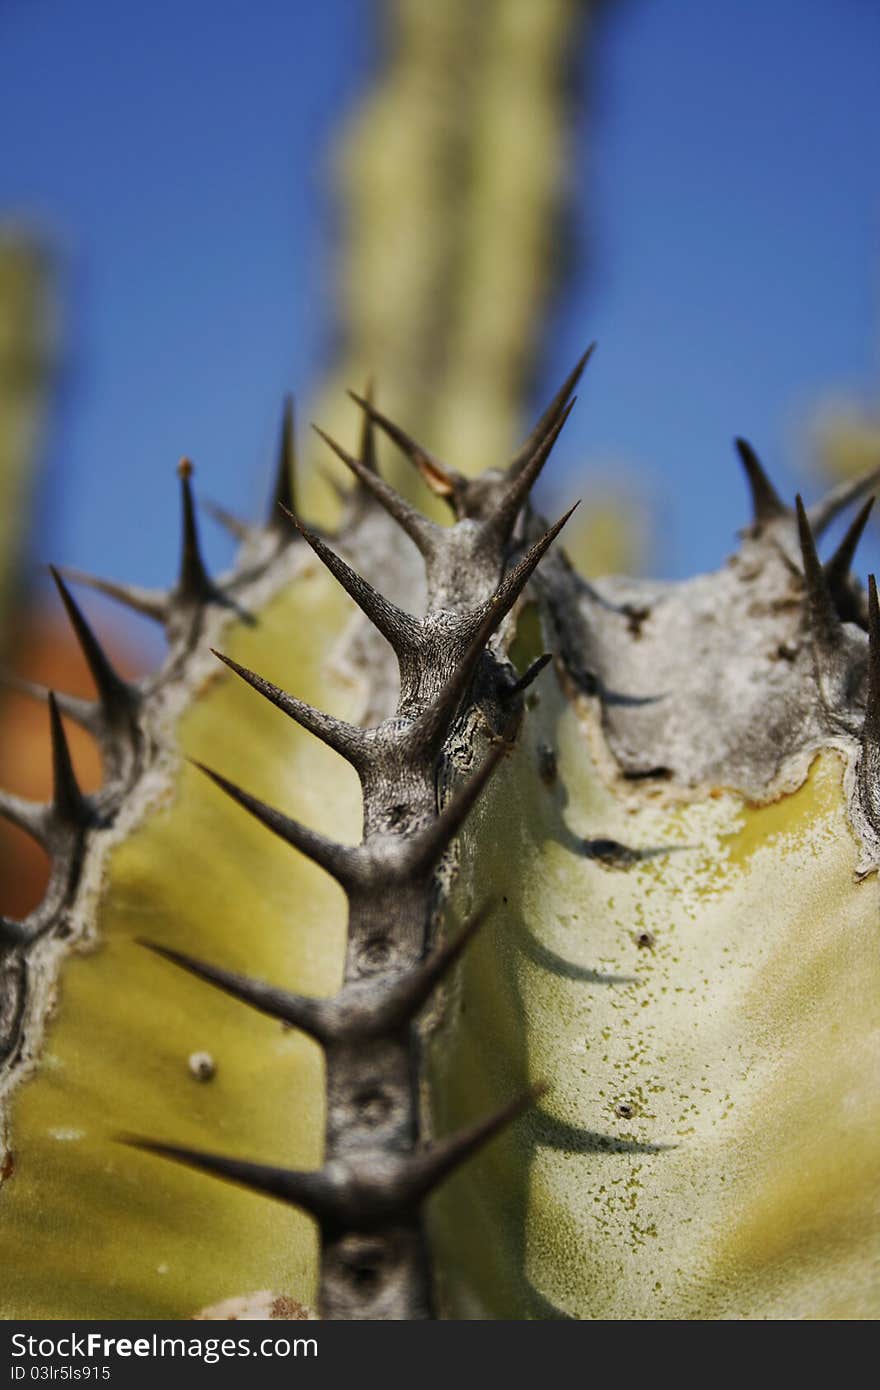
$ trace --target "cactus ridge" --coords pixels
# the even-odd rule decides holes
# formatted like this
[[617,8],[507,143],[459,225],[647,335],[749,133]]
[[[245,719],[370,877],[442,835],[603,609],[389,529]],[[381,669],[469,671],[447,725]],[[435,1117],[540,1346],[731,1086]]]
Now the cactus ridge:
[[[358,730],[331,720],[228,659],[220,658],[259,692],[341,752],[360,772],[364,798],[364,838],[361,846],[342,846],[328,841],[255,798],[214,771],[202,768],[218,786],[271,830],[317,862],[341,884],[349,899],[349,943],[343,989],[334,1002],[299,999],[179,956],[176,962],[248,1003],[283,1014],[325,1045],[329,1109],[345,1116],[342,1126],[329,1122],[323,1176],[286,1174],[149,1144],[149,1150],[196,1165],[303,1205],[319,1220],[324,1246],[321,1312],[326,1316],[419,1317],[431,1310],[430,1283],[416,1207],[431,1188],[521,1110],[520,1100],[462,1134],[417,1151],[412,1147],[419,1132],[418,1093],[404,1030],[479,924],[479,917],[454,944],[427,955],[431,877],[514,736],[521,710],[509,717],[489,753],[437,812],[434,805],[434,762],[478,659],[569,515],[545,532],[484,602],[465,610],[431,609],[440,553],[457,538],[422,518],[389,486],[327,438],[363,486],[417,545],[428,571],[429,609],[420,621],[387,600],[298,518],[290,516],[301,535],[391,646],[400,662],[401,689],[397,715],[375,730]],[[351,1239],[369,1231],[378,1240],[390,1222],[395,1234],[381,1248],[382,1276],[372,1278],[367,1300],[358,1264],[351,1265],[345,1253]],[[372,1048],[368,1119],[360,1116],[361,1070],[351,1068],[351,1046]],[[388,776],[388,764],[407,765],[415,794],[401,824],[401,786]],[[361,1162],[339,1179],[336,1139]],[[537,448],[544,459],[562,424],[557,420]],[[388,1166],[387,1153],[405,1151],[378,1186],[373,1176]],[[378,1101],[387,1111],[378,1136],[373,1115]],[[446,681],[437,677],[450,663],[450,650],[459,655]],[[399,1241],[400,1224],[408,1218],[413,1224],[406,1241]],[[484,522],[481,531],[495,540],[497,529]],[[518,511],[526,494],[517,482]],[[512,685],[508,679],[503,694],[509,703]],[[505,528],[511,508],[505,497]],[[396,805],[386,808],[389,790]]]
[[[349,943],[343,988],[334,1000],[296,996],[154,945],[152,950],[245,1002],[301,1028],[325,1045],[329,1115],[325,1164],[320,1173],[286,1174],[144,1141],[141,1146],[297,1202],[318,1218],[325,1247],[321,1310],[325,1316],[418,1317],[432,1311],[430,1283],[418,1209],[424,1195],[531,1101],[522,1097],[457,1135],[420,1145],[419,1094],[410,1025],[486,917],[480,912],[454,939],[431,946],[433,874],[516,734],[522,711],[521,693],[545,663],[538,662],[522,681],[504,660],[485,651],[568,516],[543,532],[507,572],[504,551],[518,514],[571,408],[567,398],[553,406],[514,476],[498,473],[475,509],[465,496],[459,523],[444,529],[421,517],[375,471],[372,420],[367,413],[359,460],[331,442],[360,484],[359,504],[379,505],[419,545],[428,577],[428,611],[418,620],[383,596],[317,534],[292,513],[292,407],[285,407],[276,487],[268,525],[302,537],[393,648],[400,666],[401,688],[397,714],[365,730],[325,716],[217,651],[229,669],[354,764],[364,791],[364,839],[358,847],[336,844],[260,801],[213,769],[201,770],[242,808],[337,879],[349,897]],[[221,588],[210,577],[201,557],[189,465],[180,468],[183,526],[179,581],[169,594],[149,595],[85,576],[84,582],[164,621],[171,642],[171,667],[195,646],[204,609],[229,603],[235,580]],[[494,732],[485,755],[438,808],[436,778],[444,739],[482,662],[484,703],[492,703]],[[86,717],[97,731],[135,731],[144,695],[118,679],[57,570],[56,583],[95,680],[99,701]],[[3,810],[45,836],[58,825],[83,837],[91,824],[90,807],[78,794],[54,697],[49,697],[56,768],[56,805],[48,811],[9,798]],[[360,1235],[371,1233],[370,1267],[384,1271],[365,1284],[358,1266]],[[446,593],[448,577],[459,568],[463,551],[471,572],[465,594]],[[18,951],[28,928],[8,922],[2,931],[5,945]],[[108,758],[110,780],[119,782],[121,763]],[[372,1078],[367,1106],[363,1101],[365,1067]]]
[[[534,1102],[540,1090],[530,1090],[470,1126],[440,1139],[425,1139],[419,1080],[424,1039],[418,1018],[489,915],[488,903],[452,939],[442,939],[436,872],[519,731],[528,688],[552,658],[544,652],[520,675],[509,661],[499,630],[530,582],[546,607],[561,677],[583,698],[598,698],[609,748],[630,780],[673,777],[687,788],[718,774],[694,728],[689,762],[676,763],[684,743],[673,718],[694,725],[694,698],[679,710],[670,652],[694,590],[621,581],[593,587],[575,576],[564,556],[548,552],[572,511],[548,527],[528,507],[528,497],[574,405],[572,394],[593,348],[573,368],[509,467],[468,479],[430,454],[372,405],[372,391],[353,397],[365,416],[358,457],[317,431],[357,480],[338,546],[350,554],[361,529],[388,518],[415,544],[423,563],[428,604],[419,618],[385,596],[296,514],[293,405],[285,401],[272,503],[265,527],[234,526],[245,546],[238,570],[222,581],[211,579],[201,554],[189,463],[180,466],[182,541],[178,581],[168,593],[133,589],[75,572],[52,570],[58,590],[96,685],[96,702],[65,702],[26,683],[21,687],[48,701],[54,770],[54,802],[43,807],[0,793],[0,813],[36,837],[53,859],[50,885],[42,905],[23,923],[0,920],[6,991],[0,1018],[0,1056],[14,1059],[26,1010],[28,953],[43,935],[68,929],[86,857],[158,754],[152,709],[232,614],[249,621],[266,584],[281,582],[290,553],[308,545],[395,652],[401,687],[395,712],[370,727],[355,726],[314,708],[211,646],[228,670],[353,765],[364,793],[361,844],[342,845],[308,828],[202,763],[196,764],[223,794],[338,881],[347,896],[349,935],[342,988],[330,999],[295,994],[144,939],[140,943],[170,964],[318,1040],[325,1052],[327,1111],[324,1164],[318,1171],[289,1171],[129,1135],[122,1142],[302,1207],[318,1222],[322,1246],[321,1315],[330,1318],[420,1318],[436,1311],[420,1207],[432,1190]],[[735,441],[752,496],[752,521],[731,568],[692,585],[715,583],[712,632],[723,653],[742,637],[736,621],[761,584],[769,587],[760,618],[775,641],[795,644],[774,668],[781,714],[797,735],[769,761],[769,783],[792,752],[815,747],[830,732],[859,742],[856,821],[875,859],[880,829],[880,612],[872,577],[866,607],[849,570],[872,503],[864,505],[834,555],[822,566],[814,537],[880,475],[880,469],[806,510],[798,496],[794,512],[783,503],[750,445]],[[160,676],[134,687],[118,676],[64,582],[64,574],[164,623],[170,656]],[[427,520],[381,477],[376,467],[374,427],[388,435],[454,513],[448,528]],[[108,774],[103,792],[86,798],[78,787],[61,721],[62,710],[97,734]],[[579,852],[617,868],[668,852],[671,847],[632,848],[601,836],[580,841]],[[733,758],[731,780],[748,783],[753,765],[733,757],[743,740],[741,726],[732,728],[719,756]],[[638,673],[648,669],[653,688],[639,689]]]

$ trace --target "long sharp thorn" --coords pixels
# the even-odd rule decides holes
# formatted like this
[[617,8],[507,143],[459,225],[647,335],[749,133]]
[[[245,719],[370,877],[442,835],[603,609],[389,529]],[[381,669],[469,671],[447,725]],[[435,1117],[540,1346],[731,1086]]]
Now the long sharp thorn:
[[382,1019],[390,1028],[409,1021],[420,1010],[439,983],[451,970],[491,913],[494,903],[488,901],[470,918],[456,935],[429,953],[423,961],[389,988],[382,1000],[379,1010]]
[[479,768],[457,789],[436,818],[409,847],[407,857],[407,869],[417,877],[432,872],[452,841],[458,833],[485,787],[510,747],[510,740],[517,720],[513,719],[483,760]]
[[332,717],[297,699],[269,681],[213,648],[212,653],[232,671],[271,703],[356,766],[363,765],[367,751],[367,744],[363,731],[358,727]]
[[178,581],[170,602],[166,604],[165,621],[174,616],[174,599],[186,610],[189,606],[198,608],[209,603],[214,603],[235,611],[241,620],[251,627],[257,623],[254,615],[242,607],[214,583],[205,565],[201,550],[192,485],[193,466],[190,460],[183,458],[178,466],[178,475],[181,484],[182,526],[181,554]]
[[287,992],[260,981],[201,961],[186,954],[142,938],[137,938],[138,943],[157,955],[263,1013],[288,1023],[322,1042],[328,1042],[330,1035],[325,1023],[323,1001]]
[[398,1181],[401,1203],[408,1205],[418,1203],[443,1182],[455,1169],[459,1168],[535,1103],[547,1089],[543,1084],[532,1087],[492,1114],[449,1136],[435,1141],[406,1161]]
[[875,577],[870,574],[868,581],[869,647],[867,703],[862,735],[863,745],[872,749],[875,755],[880,751],[880,608]]
[[495,594],[484,607],[464,657],[432,703],[413,724],[409,737],[418,743],[431,743],[441,736],[453,717],[463,694],[471,679],[483,649],[513,606],[541,559],[579,504],[577,503],[533,544],[522,559],[502,581]]
[[64,823],[83,826],[89,823],[91,817],[88,805],[80,790],[74,771],[69,748],[55,694],[51,691],[48,697],[53,773],[53,814]]
[[90,588],[110,598],[124,606],[164,625],[167,620],[170,608],[170,600],[165,592],[121,584],[99,578],[80,570],[69,567],[59,567],[59,573],[66,579]]
[[373,624],[389,642],[396,652],[412,650],[418,643],[419,624],[413,618],[381,595],[332,550],[316,535],[290,514],[297,528],[316,554]]
[[532,545],[523,557],[501,582],[493,597],[486,606],[486,620],[493,620],[489,636],[510,610],[543,557],[562,529],[581,503],[577,502],[551,527]]
[[292,395],[287,394],[284,399],[275,480],[270,509],[267,521],[270,528],[276,530],[290,531],[289,514],[296,514],[298,509],[295,480],[296,470],[294,408]]
[[850,573],[856,551],[873,507],[875,498],[870,497],[854,519],[834,553],[824,565],[824,574],[829,591],[842,618],[846,621],[857,621],[859,616],[850,587]]
[[880,466],[854,480],[847,480],[833,489],[822,499],[808,510],[808,515],[814,536],[819,538],[839,513],[869,490],[880,481]]
[[178,475],[181,485],[182,527],[181,557],[178,584],[178,594],[189,601],[204,602],[215,596],[215,587],[209,575],[202,556],[192,486],[193,464],[187,459],[182,459],[178,467]]
[[340,845],[309,829],[253,796],[202,763],[195,761],[193,765],[208,777],[234,801],[258,820],[272,832],[310,858],[332,876],[344,887],[354,886],[359,880],[357,848]]
[[425,559],[431,559],[436,552],[439,528],[415,509],[377,473],[372,471],[351,455],[318,426],[313,424],[312,428],[325,442],[401,527],[413,541]]
[[753,448],[745,439],[737,437],[734,442],[745,472],[751,496],[753,517],[753,524],[758,526],[790,514],[788,509],[776,491]]
[[796,508],[799,538],[807,592],[812,634],[818,647],[828,654],[834,653],[839,645],[841,623],[834,605],[817,552],[802,498],[798,495],[796,499]]
[[137,702],[137,692],[117,674],[87,621],[56,568],[50,565],[50,571],[92,676],[103,711],[112,720],[123,714],[130,714]]
[[303,1172],[278,1168],[162,1143],[131,1135],[118,1135],[116,1141],[135,1149],[174,1161],[301,1207],[321,1222],[331,1215],[335,1207],[333,1187],[321,1171]]
[[564,408],[533,453],[516,473],[511,475],[511,482],[496,511],[487,524],[487,528],[498,531],[504,541],[509,536],[519,512],[538,477],[548,457],[576,402],[574,397]]
[[431,491],[452,502],[466,482],[463,476],[443,463],[414,440],[386,416],[375,408],[368,399],[350,391],[349,395],[366,413],[371,420],[392,440],[417,469]]
[[559,389],[508,467],[508,472],[512,475],[516,475],[524,468],[540,446],[550,430],[554,428],[563,412],[569,404],[569,399],[596,347],[595,342],[587,348]]

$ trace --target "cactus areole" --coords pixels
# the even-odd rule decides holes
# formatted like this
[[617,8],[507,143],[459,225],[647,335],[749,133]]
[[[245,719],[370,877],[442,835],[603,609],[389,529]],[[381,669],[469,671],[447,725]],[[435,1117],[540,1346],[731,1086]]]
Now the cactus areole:
[[[870,500],[824,564],[815,544],[835,515],[869,491],[880,470],[807,508],[782,502],[749,444],[737,441],[753,508],[736,554],[716,573],[681,583],[581,579],[556,540],[570,512],[548,527],[528,497],[570,412],[585,353],[510,464],[470,476],[432,456],[365,398],[359,453],[324,439],[355,477],[337,533],[311,531],[297,514],[291,409],[284,413],[276,492],[263,527],[226,520],[243,542],[234,571],[215,580],[201,557],[189,464],[179,469],[184,531],[179,576],[170,592],[137,590],[70,572],[52,572],[96,686],[92,703],[28,686],[48,707],[56,792],[46,807],[3,792],[0,811],[46,847],[52,871],[44,902],[25,920],[0,922],[3,1183],[0,1192],[0,1310],[5,1317],[190,1316],[264,1294],[327,1319],[520,1318],[876,1317],[880,1312],[877,869],[880,852],[880,611],[873,579],[865,592],[850,571]],[[159,673],[132,685],[116,674],[68,584],[95,588],[164,624],[170,653]],[[431,521],[384,480],[375,463],[375,432],[387,435],[452,512],[449,526]],[[107,777],[94,796],[80,791],[64,737],[67,718],[85,725],[101,746]]]

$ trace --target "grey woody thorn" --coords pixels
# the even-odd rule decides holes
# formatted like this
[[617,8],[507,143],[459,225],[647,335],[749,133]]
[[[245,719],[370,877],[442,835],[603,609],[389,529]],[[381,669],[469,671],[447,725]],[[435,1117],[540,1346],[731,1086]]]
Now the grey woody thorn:
[[81,792],[74,770],[64,727],[54,692],[50,692],[48,699],[53,776],[53,792],[52,813],[55,820],[63,826],[86,828],[93,819],[88,801]]
[[467,478],[444,463],[417,442],[383,413],[375,408],[369,399],[350,390],[349,396],[365,413],[370,420],[388,436],[415,467],[431,491],[448,502],[457,513],[457,500],[467,484]]
[[369,745],[362,729],[326,714],[289,694],[276,685],[240,664],[228,656],[212,648],[212,653],[233,672],[276,707],[341,755],[356,767],[362,766],[368,757]]
[[[792,512],[781,499],[751,445],[739,436],[734,442],[745,472],[751,495],[753,516],[752,525],[755,530],[767,523],[792,516]],[[860,497],[880,480],[880,466],[853,480],[847,480],[829,491],[826,496],[805,511],[813,536],[818,539],[840,512]]]
[[293,993],[197,959],[187,954],[139,937],[137,942],[155,954],[256,1009],[300,1029],[320,1042],[328,1043],[333,1035],[332,1019],[333,1015],[332,1002]]
[[[430,751],[448,728],[487,642],[500,625],[520,594],[543,556],[573,512],[573,507],[532,546],[520,562],[502,582],[492,599],[471,618],[474,630],[464,656],[430,705],[408,727],[401,737],[418,752]],[[370,741],[364,730],[328,715],[299,700],[256,673],[212,648],[219,660],[264,697],[343,756],[358,769],[370,761]],[[509,697],[529,685],[550,658],[546,655],[536,663],[534,670],[504,694]]]
[[876,467],[855,479],[844,481],[828,492],[826,496],[809,508],[807,513],[814,536],[819,538],[840,512],[880,482],[880,467]]
[[313,424],[312,428],[346,466],[351,470],[362,485],[396,521],[415,544],[424,558],[429,561],[434,557],[443,538],[443,530],[413,508],[399,493],[378,474],[350,454],[320,427]]
[[395,1034],[408,1025],[443,978],[451,969],[488,916],[488,904],[472,917],[456,936],[431,952],[415,967],[387,983],[376,982],[348,984],[339,995],[329,998],[304,996],[197,959],[180,951],[140,938],[137,942],[157,955],[250,1007],[299,1029],[326,1046],[336,1043],[351,1043]]
[[193,465],[189,459],[183,458],[178,465],[178,477],[180,482],[182,523],[180,563],[175,596],[178,600],[195,606],[222,599],[208,572],[201,549],[192,485]]
[[799,494],[796,498],[796,511],[800,546],[803,566],[811,633],[817,650],[822,654],[829,657],[835,656],[839,648],[842,625],[832,598],[822,566],[819,560],[812,532],[802,499]]
[[311,859],[337,880],[344,889],[350,891],[363,886],[365,877],[364,855],[361,846],[343,846],[312,830],[248,793],[231,781],[198,761],[192,764],[208,777],[218,788],[280,838]]
[[73,597],[59,572],[54,566],[50,566],[50,571],[95,685],[101,710],[108,723],[131,722],[141,702],[140,695],[136,688],[119,676]]
[[296,534],[290,522],[289,513],[297,513],[295,430],[293,397],[288,393],[284,398],[273,486],[265,526],[248,523],[214,501],[202,500],[201,507],[238,542],[246,542],[267,531],[274,533],[283,541]]
[[484,533],[493,537],[503,544],[509,538],[517,518],[545,464],[576,402],[576,397],[569,401],[554,420],[542,439],[536,446],[534,452],[515,473],[508,472],[505,477],[504,488],[500,493],[493,511],[483,524]]
[[530,547],[523,557],[502,580],[495,594],[485,605],[485,613],[487,619],[500,608],[502,612],[502,616],[506,616],[550,546],[581,503],[578,501],[535,542]]
[[201,550],[192,486],[193,464],[184,457],[178,466],[182,514],[180,559],[177,582],[171,593],[122,584],[96,577],[80,570],[64,567],[57,570],[58,575],[99,592],[128,608],[152,619],[167,627],[172,626],[180,609],[197,609],[211,603],[236,609],[243,620],[252,623],[252,616],[238,609],[234,602],[215,585],[208,572]]
[[322,1224],[333,1217],[337,1204],[336,1184],[321,1171],[305,1172],[284,1169],[189,1149],[127,1134],[120,1134],[115,1137],[119,1143],[218,1177],[302,1208]]
[[528,437],[512,460],[507,470],[509,474],[515,476],[526,467],[552,430],[558,431],[557,425],[564,414],[570,410],[570,398],[596,348],[595,341],[585,351],[565,380],[539,419]]
[[66,845],[70,832],[81,833],[92,823],[94,818],[89,802],[81,792],[76,778],[58,704],[53,691],[47,691],[53,776],[53,801],[48,805],[33,802],[4,791],[0,791],[0,815],[28,834],[49,852],[58,847],[59,833]]
[[511,749],[519,723],[519,715],[514,715],[475,771],[455,791],[434,820],[404,847],[405,874],[415,880],[431,874],[450,845],[460,831],[482,792],[503,758]]
[[288,393],[284,399],[278,447],[275,480],[266,524],[269,529],[287,535],[293,534],[289,517],[298,512],[296,481],[297,464],[295,445],[294,403],[292,395]]
[[481,655],[487,643],[508,614],[541,560],[578,505],[569,510],[533,544],[519,562],[502,580],[495,593],[481,609],[469,615],[472,632],[466,651],[456,668],[429,706],[413,721],[408,737],[412,743],[421,747],[432,747],[443,737],[472,678]]
[[349,393],[366,414],[392,439],[416,467],[431,490],[448,501],[458,519],[479,515],[487,535],[503,541],[508,537],[518,514],[538,476],[574,404],[570,396],[595,348],[591,345],[575,366],[496,486],[494,501],[496,509],[486,517],[485,485],[482,479],[470,480],[432,455],[385,415],[375,410],[371,402],[353,392]]
[[537,1083],[489,1115],[445,1137],[433,1141],[404,1161],[397,1187],[399,1200],[412,1207],[417,1206],[451,1175],[532,1107],[549,1089],[544,1083]]
[[490,900],[483,904],[466,922],[455,936],[447,939],[428,953],[420,963],[386,986],[376,1004],[376,1019],[383,1031],[391,1031],[412,1019],[428,1000],[434,990],[451,971],[467,947],[487,921],[495,904]]
[[734,442],[739,455],[750,491],[752,507],[752,526],[759,528],[770,522],[790,515],[790,510],[782,500],[778,494],[752,446],[743,438],[737,437]]
[[535,1086],[499,1110],[472,1125],[407,1154],[365,1153],[352,1160],[332,1160],[321,1170],[304,1172],[244,1161],[130,1135],[117,1135],[117,1142],[227,1180],[302,1208],[317,1221],[325,1236],[347,1231],[368,1231],[381,1228],[393,1220],[416,1214],[423,1201],[452,1174],[514,1121],[539,1098],[545,1088]]
[[485,757],[481,766],[456,792],[434,821],[414,839],[406,842],[396,841],[391,853],[371,845],[344,846],[328,839],[253,796],[219,773],[196,761],[192,764],[213,781],[218,788],[280,838],[310,858],[332,876],[350,894],[366,890],[381,882],[407,881],[414,882],[429,876],[463,823],[491,774],[510,745],[511,732],[519,722],[515,715],[501,738]]
[[851,571],[856,551],[873,507],[875,498],[870,497],[859,511],[849,527],[836,550],[823,567],[826,584],[839,615],[843,621],[864,624],[863,606],[857,597]]
[[418,650],[420,626],[417,620],[384,597],[359,575],[312,531],[291,514],[294,524],[318,557],[399,655]]

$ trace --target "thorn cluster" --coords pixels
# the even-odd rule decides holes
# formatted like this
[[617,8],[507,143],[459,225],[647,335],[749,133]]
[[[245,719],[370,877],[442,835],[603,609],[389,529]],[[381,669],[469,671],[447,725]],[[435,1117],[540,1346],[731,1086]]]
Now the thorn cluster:
[[[126,1135],[124,1143],[302,1207],[319,1225],[323,1251],[321,1311],[325,1317],[421,1318],[431,1313],[431,1293],[420,1208],[432,1190],[535,1101],[534,1090],[453,1135],[422,1141],[414,1054],[423,1012],[490,914],[488,903],[451,938],[432,940],[435,874],[518,733],[527,690],[552,657],[545,652],[520,676],[505,658],[498,632],[572,512],[541,532],[533,514],[523,520],[529,496],[569,416],[590,348],[568,376],[509,465],[470,478],[438,459],[374,406],[372,387],[354,398],[364,417],[356,456],[319,429],[318,434],[356,479],[347,503],[350,528],[369,509],[381,508],[418,549],[427,576],[427,612],[419,619],[380,593],[345,559],[346,531],[334,546],[297,516],[293,402],[284,401],[272,502],[264,526],[253,527],[212,509],[237,537],[270,555],[304,540],[394,651],[400,672],[400,697],[394,715],[374,727],[360,727],[320,711],[219,651],[214,654],[234,676],[349,762],[360,777],[364,808],[362,840],[344,845],[305,826],[207,766],[196,764],[217,789],[281,840],[320,866],[343,887],[349,907],[349,943],[342,987],[333,997],[309,997],[190,956],[172,944],[141,941],[161,961],[310,1036],[325,1051],[328,1103],[325,1161],[316,1172],[290,1170]],[[44,844],[53,861],[53,882],[43,907],[23,924],[0,918],[0,951],[22,959],[38,935],[59,918],[90,834],[101,829],[144,765],[148,747],[145,691],[118,675],[58,570],[52,575],[93,679],[95,700],[76,700],[21,681],[18,686],[48,704],[54,783],[52,802],[44,806],[0,792],[0,812]],[[822,565],[815,540],[838,512],[880,477],[880,471],[836,490],[810,510],[785,506],[750,444],[735,441],[752,497],[748,545],[785,550],[813,655],[822,699],[830,714],[845,706],[864,701],[859,775],[862,799],[880,834],[880,613],[873,577],[865,601],[850,568],[873,501],[867,500],[831,558]],[[178,579],[169,592],[130,588],[80,574],[70,576],[163,623],[172,647],[171,665],[194,649],[210,605],[236,608],[235,585],[213,580],[201,552],[189,462],[180,466],[182,536]],[[388,436],[453,513],[449,527],[428,520],[382,477],[376,463],[376,430]],[[104,753],[110,792],[83,796],[71,760],[61,715],[74,718],[97,737]],[[482,759],[450,779],[444,757],[452,730],[478,710],[492,737]],[[611,840],[584,840],[583,852],[610,864],[667,851],[631,851]],[[383,1101],[381,1118],[366,1114],[360,1097],[364,1074]],[[354,1279],[368,1247],[374,1278]],[[436,790],[447,779],[454,785],[445,799]],[[630,699],[633,706],[650,705],[652,696]]]
[[[278,837],[320,866],[342,886],[349,903],[349,946],[343,988],[334,998],[308,998],[238,974],[156,942],[142,943],[162,958],[250,1006],[303,1030],[325,1048],[330,1117],[325,1163],[318,1172],[290,1172],[141,1139],[130,1143],[304,1207],[320,1224],[325,1255],[322,1306],[325,1315],[370,1317],[394,1287],[403,1301],[394,1316],[424,1316],[430,1309],[430,1290],[419,1215],[420,1203],[437,1184],[516,1116],[533,1097],[519,1097],[502,1110],[456,1135],[420,1145],[417,1100],[410,1055],[412,1031],[420,1012],[487,916],[484,909],[450,941],[429,945],[431,878],[515,737],[522,714],[521,695],[549,659],[545,655],[520,679],[486,650],[571,512],[547,530],[508,568],[507,552],[518,517],[572,406],[571,393],[586,357],[568,379],[507,472],[497,471],[477,487],[435,462],[430,477],[453,479],[458,521],[446,529],[426,519],[382,478],[374,463],[373,425],[406,439],[365,397],[356,397],[366,416],[359,458],[318,431],[356,478],[360,506],[380,506],[416,545],[428,571],[429,611],[417,619],[377,591],[331,545],[294,515],[292,491],[276,499],[290,529],[301,536],[391,646],[398,660],[401,685],[397,713],[374,728],[359,728],[314,708],[220,652],[214,653],[235,676],[350,762],[360,775],[364,801],[364,835],[360,845],[342,845],[310,829],[231,782],[220,771],[198,765],[221,791]],[[499,731],[480,763],[459,783],[442,806],[437,805],[438,759],[468,690],[477,680]],[[338,1274],[340,1252],[365,1233],[383,1244],[383,1278],[352,1309]],[[357,1095],[365,1059],[375,1087],[386,1097],[388,1115],[379,1130],[359,1117]],[[464,596],[448,583],[459,567],[464,544],[476,585]],[[291,453],[289,416],[285,417],[282,458]]]

